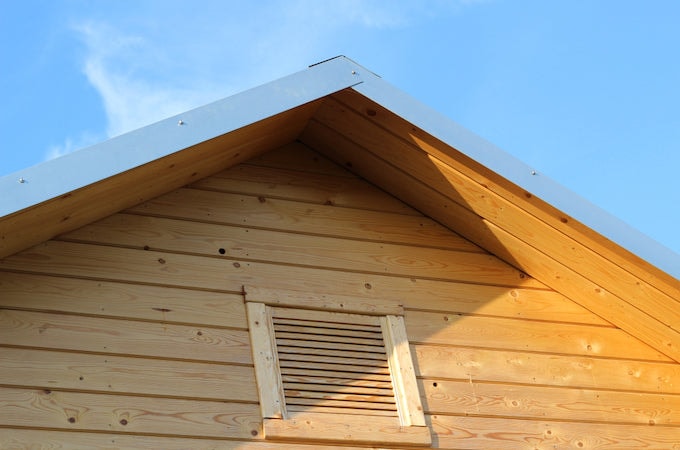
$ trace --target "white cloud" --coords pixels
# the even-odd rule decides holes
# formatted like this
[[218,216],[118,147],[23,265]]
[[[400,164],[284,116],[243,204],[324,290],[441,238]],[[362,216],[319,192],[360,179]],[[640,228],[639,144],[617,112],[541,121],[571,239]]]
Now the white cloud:
[[[336,48],[343,31],[352,32],[358,29],[390,29],[407,27],[411,24],[441,14],[455,12],[462,5],[476,0],[414,2],[378,0],[369,1],[353,0],[322,2],[307,0],[292,1],[272,0],[253,7],[237,7],[219,1],[201,3],[201,11],[191,11],[195,16],[190,19],[178,11],[178,3],[153,3],[137,7],[147,9],[121,12],[123,20],[114,14],[105,21],[81,20],[74,28],[87,46],[82,68],[88,80],[101,96],[107,118],[106,135],[111,137],[140,127],[302,68],[316,60],[336,55],[321,52],[322,47]],[[72,146],[67,141],[57,153]]]
[[224,94],[225,89],[217,88],[204,79],[199,83],[200,87],[192,89],[179,86],[184,80],[171,73],[161,79],[154,73],[165,66],[169,70],[173,70],[164,59],[166,55],[157,44],[142,37],[124,33],[106,24],[100,23],[87,23],[76,27],[87,46],[88,52],[84,62],[83,70],[88,80],[95,88],[102,98],[107,119],[107,136],[112,137],[154,122],[216,99],[216,95]]

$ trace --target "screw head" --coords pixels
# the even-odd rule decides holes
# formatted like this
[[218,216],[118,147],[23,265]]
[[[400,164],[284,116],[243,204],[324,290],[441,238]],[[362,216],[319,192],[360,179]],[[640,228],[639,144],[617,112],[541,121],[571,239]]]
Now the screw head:
[[24,183],[27,181],[22,177],[21,176],[18,180],[18,182],[23,184]]
[[181,118],[178,122],[179,127],[180,126],[184,125],[183,119],[182,121]]

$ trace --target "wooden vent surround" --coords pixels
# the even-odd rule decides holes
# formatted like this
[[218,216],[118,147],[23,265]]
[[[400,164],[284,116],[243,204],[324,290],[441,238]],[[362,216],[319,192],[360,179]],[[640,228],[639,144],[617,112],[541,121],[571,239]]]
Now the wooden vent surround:
[[404,446],[429,446],[431,442],[430,432],[425,422],[406,333],[403,316],[385,315],[372,311],[368,314],[309,309],[309,296],[300,294],[302,307],[295,307],[295,293],[285,293],[286,306],[280,306],[281,293],[244,288],[254,363],[263,420],[264,438],[274,440],[319,441],[379,444],[392,443]]

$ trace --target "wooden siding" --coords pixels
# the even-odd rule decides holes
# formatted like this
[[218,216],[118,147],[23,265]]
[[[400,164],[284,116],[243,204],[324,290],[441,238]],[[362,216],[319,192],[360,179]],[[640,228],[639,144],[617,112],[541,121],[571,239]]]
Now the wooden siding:
[[261,450],[307,448],[354,450],[360,448],[263,441],[242,287],[358,297],[365,303],[395,300],[403,310],[421,396],[434,447],[447,449],[528,448],[673,448],[680,440],[680,365],[629,334],[365,182],[302,145],[292,144],[24,251],[0,261],[0,448],[208,448]]
[[296,138],[317,106],[318,102],[312,102],[233,131],[172,154],[74,191],[56,197],[3,218],[0,222],[0,259],[60,234],[87,224],[95,220],[205,177],[287,143]]
[[680,282],[663,273],[522,189],[512,184],[444,143],[438,141],[399,117],[350,89],[326,98],[301,137],[302,141],[373,182],[491,252],[637,337],[680,363]]

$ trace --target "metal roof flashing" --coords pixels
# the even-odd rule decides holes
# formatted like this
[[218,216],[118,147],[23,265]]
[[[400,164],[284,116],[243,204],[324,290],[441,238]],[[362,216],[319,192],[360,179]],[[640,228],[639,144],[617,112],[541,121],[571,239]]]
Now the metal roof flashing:
[[4,193],[0,201],[0,217],[4,217],[158,159],[315,100],[362,82],[369,74],[358,65],[346,58],[335,58],[324,63],[166,119],[108,140],[0,178],[0,192]]
[[506,179],[529,192],[618,245],[672,276],[680,280],[680,255],[666,247],[609,213],[509,154],[498,147],[424,104],[380,78],[371,78],[353,89],[436,138],[442,141]]
[[680,256],[550,179],[535,172],[524,163],[386,82],[378,76],[348,58],[340,56],[322,62],[296,73],[111,139],[101,143],[0,178],[0,218],[7,216],[211,139],[350,87],[428,133],[594,230],[603,236],[669,274],[680,279]]

